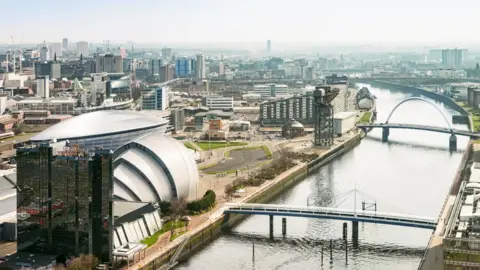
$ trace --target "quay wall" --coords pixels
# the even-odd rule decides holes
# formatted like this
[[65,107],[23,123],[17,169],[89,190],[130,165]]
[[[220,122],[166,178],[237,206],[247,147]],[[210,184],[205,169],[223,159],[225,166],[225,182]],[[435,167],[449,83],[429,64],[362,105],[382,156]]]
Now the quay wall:
[[[330,149],[325,153],[309,163],[304,164],[300,164],[278,176],[276,179],[268,181],[266,185],[261,189],[247,196],[244,201],[248,203],[266,203],[278,196],[284,191],[304,179],[310,173],[324,165],[325,165],[352,149],[360,143],[362,138],[359,132],[353,137]],[[209,220],[204,223],[190,232],[191,236],[179,257],[179,261],[184,261],[191,257],[195,252],[200,250],[221,235],[222,231],[230,229],[248,217],[248,215],[231,214],[227,215],[212,213]],[[182,242],[184,235],[174,240],[173,245],[161,255],[150,261],[144,263],[144,265],[131,268],[132,269],[152,270],[159,269],[168,262]]]

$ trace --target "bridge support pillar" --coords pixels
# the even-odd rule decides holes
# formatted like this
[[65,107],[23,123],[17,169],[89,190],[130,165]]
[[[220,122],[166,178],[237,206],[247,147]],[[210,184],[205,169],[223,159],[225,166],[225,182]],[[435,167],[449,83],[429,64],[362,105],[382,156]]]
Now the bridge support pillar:
[[273,239],[274,225],[274,217],[273,215],[269,215],[269,233],[270,239]]
[[282,234],[285,238],[286,235],[287,229],[287,220],[284,216],[284,218],[282,218]]
[[451,134],[450,138],[449,139],[449,149],[451,152],[456,151],[457,151],[457,138],[455,134]]
[[230,225],[229,223],[230,219],[230,215],[229,213],[225,213],[224,216],[221,227],[221,229],[225,231],[229,231],[230,229]]
[[352,221],[352,237],[355,242],[358,238],[358,226],[359,222],[357,221]]
[[389,128],[387,127],[383,127],[382,130],[382,142],[388,142],[389,132]]

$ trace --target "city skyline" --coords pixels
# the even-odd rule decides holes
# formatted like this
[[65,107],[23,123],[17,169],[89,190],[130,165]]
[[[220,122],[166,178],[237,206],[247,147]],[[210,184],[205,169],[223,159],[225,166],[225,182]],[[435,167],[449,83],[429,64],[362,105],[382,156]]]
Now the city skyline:
[[[309,0],[297,1],[294,6],[287,0],[268,0],[260,1],[246,0],[239,3],[206,0],[201,2],[192,0],[170,1],[160,1],[146,0],[133,3],[125,0],[107,0],[100,3],[87,0],[80,3],[69,3],[68,7],[58,0],[49,0],[41,2],[27,0],[28,9],[22,10],[22,20],[18,21],[15,13],[3,14],[4,21],[17,21],[12,27],[5,29],[0,35],[0,43],[9,44],[12,36],[16,44],[51,42],[60,42],[66,36],[70,42],[82,41],[97,42],[104,40],[118,41],[131,40],[140,43],[185,44],[217,44],[256,43],[265,45],[266,40],[272,40],[272,49],[277,44],[367,44],[418,44],[460,46],[480,43],[480,38],[472,35],[466,26],[474,24],[474,8],[464,9],[441,6],[432,0],[417,2],[410,0],[404,1],[402,6],[393,9],[386,3],[376,0],[357,2],[346,0],[332,4]],[[456,1],[456,6],[461,7],[476,5],[467,0]],[[7,10],[19,9],[13,2],[6,2],[3,7]],[[37,31],[42,28],[50,31]],[[444,18],[449,13],[448,20]]]

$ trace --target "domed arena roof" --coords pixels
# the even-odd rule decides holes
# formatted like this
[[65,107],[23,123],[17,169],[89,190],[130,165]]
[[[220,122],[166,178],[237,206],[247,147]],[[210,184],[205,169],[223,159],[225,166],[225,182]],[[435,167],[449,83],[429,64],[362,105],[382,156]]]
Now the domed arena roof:
[[84,114],[69,119],[54,125],[48,128],[31,138],[31,141],[37,142],[40,141],[48,141],[54,139],[60,140],[75,139],[105,135],[110,135],[127,132],[140,130],[151,129],[163,125],[166,120],[139,112],[133,111],[107,110],[93,112]]
[[185,147],[183,143],[173,138],[164,136],[163,133],[155,132],[140,137],[126,144],[115,151],[114,172],[114,193],[116,198],[131,201],[155,202],[160,200],[165,201],[170,201],[175,198],[193,199],[195,195],[199,177],[197,166],[192,153]]

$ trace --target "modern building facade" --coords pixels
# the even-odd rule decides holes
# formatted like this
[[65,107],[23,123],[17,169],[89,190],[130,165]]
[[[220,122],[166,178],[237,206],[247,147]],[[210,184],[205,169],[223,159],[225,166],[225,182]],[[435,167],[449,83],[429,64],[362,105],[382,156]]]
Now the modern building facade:
[[181,78],[192,77],[195,73],[196,65],[196,61],[192,59],[186,58],[181,58],[176,60],[175,71],[175,73],[176,77]]
[[233,97],[213,96],[205,96],[207,97],[202,97],[202,106],[208,107],[211,110],[220,110],[229,111],[233,110]]
[[159,82],[166,82],[174,79],[174,68],[171,64],[168,64],[161,66],[159,72]]
[[72,144],[78,144],[80,147],[89,151],[97,148],[110,149],[115,150],[126,143],[139,136],[155,131],[162,132],[165,134],[169,123],[166,119],[150,116],[141,112],[131,111],[110,111],[104,110],[84,114],[64,121],[48,128],[31,138],[31,141],[35,143],[49,142],[55,140],[59,142],[68,140]]
[[466,58],[466,55],[468,51],[464,49],[460,49],[454,48],[456,49],[446,49],[442,50],[442,65],[444,68],[455,69],[462,68],[464,62]]
[[197,54],[196,59],[196,64],[195,77],[197,81],[198,82],[206,78],[205,62],[204,55],[202,54]]
[[34,64],[35,72],[35,76],[37,77],[48,76],[52,79],[57,79],[61,78],[61,64],[58,62],[50,61],[46,61],[44,62],[37,62]]
[[102,72],[113,73],[123,73],[123,61],[122,56],[118,55],[108,54],[104,55],[99,55],[95,57],[96,67],[96,72],[98,73]]
[[289,95],[289,89],[287,85],[281,84],[264,84],[260,85],[254,85],[253,92],[250,93],[255,94],[259,94],[263,97],[261,98],[266,98]]
[[48,47],[45,46],[40,48],[40,60],[43,61],[48,61],[50,60],[50,56]]
[[142,109],[145,110],[166,110],[169,106],[169,102],[168,97],[169,87],[165,86],[162,87],[160,87],[146,90],[142,92]]
[[20,187],[17,192],[18,235],[17,250],[32,253],[46,253],[70,255],[92,254],[104,261],[111,261],[113,246],[112,239],[113,211],[113,152],[106,150],[98,150],[90,155],[82,149],[74,146],[58,151],[48,143],[36,146],[17,149],[17,186]]
[[47,76],[39,77],[37,77],[37,96],[38,96],[44,99],[48,99],[50,96],[50,91],[49,86],[50,88],[50,82],[48,74]]
[[267,102],[260,104],[260,121],[262,126],[280,126],[293,119],[305,125],[314,125],[313,95],[303,95],[299,96],[290,98]]
[[62,41],[62,49],[65,51],[69,50],[68,49],[68,38],[63,38]]
[[62,44],[60,43],[53,43],[49,45],[50,56],[53,58],[56,56],[57,57],[61,57],[63,52],[62,49]]
[[182,131],[184,130],[185,124],[185,114],[184,109],[177,108],[175,109],[171,109],[171,115],[170,119],[173,130],[177,132]]
[[85,41],[78,41],[76,45],[76,56],[80,57],[82,54],[84,58],[89,56],[89,43]]

